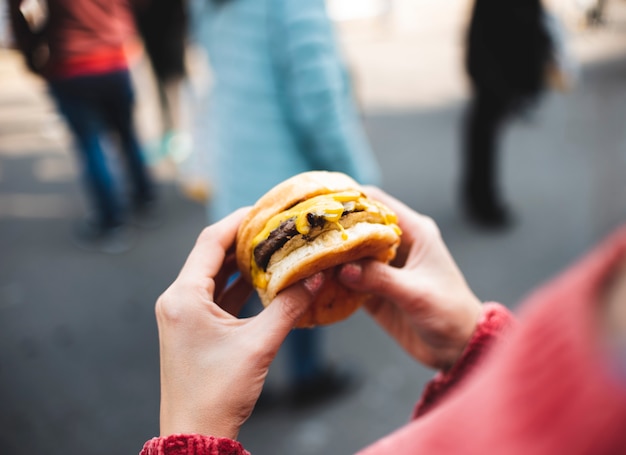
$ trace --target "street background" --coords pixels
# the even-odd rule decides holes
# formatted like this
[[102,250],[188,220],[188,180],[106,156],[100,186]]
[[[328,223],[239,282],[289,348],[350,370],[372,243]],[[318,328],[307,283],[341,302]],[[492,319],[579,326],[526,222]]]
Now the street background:
[[[433,217],[473,289],[481,299],[499,301],[514,309],[528,292],[559,272],[626,219],[626,2],[615,0],[609,3],[607,25],[593,29],[583,28],[574,2],[551,2],[568,31],[570,51],[579,65],[577,82],[569,92],[550,92],[532,116],[513,122],[502,139],[503,190],[518,219],[512,230],[496,233],[476,230],[463,219],[458,202],[459,131],[467,100],[467,84],[462,69],[463,35],[469,4],[463,0],[398,0],[386,11],[384,2],[363,2],[379,12],[375,16],[351,14],[333,5],[339,35],[352,71],[369,138],[383,166],[384,188],[417,210]],[[205,207],[182,195],[173,166],[164,162],[154,165],[162,183],[164,222],[159,229],[138,232],[134,249],[120,255],[90,254],[74,247],[70,238],[71,225],[83,215],[84,200],[66,129],[52,106],[41,81],[26,72],[16,52],[0,48],[0,453],[10,455],[35,454],[138,454],[144,441],[158,434],[159,381],[157,332],[154,316],[154,300],[172,282],[205,222]],[[362,387],[330,404],[300,411],[281,408],[253,414],[239,438],[253,454],[350,454],[404,423],[431,372],[415,364],[361,311],[346,321],[326,328],[325,347],[336,362],[345,362],[361,372]],[[144,61],[136,59],[133,68],[138,98],[137,115],[143,139],[150,144],[157,131],[153,86]],[[191,60],[193,93],[197,96],[210,88],[210,72],[197,56]],[[282,356],[269,374],[272,381],[281,382]],[[197,142],[196,153],[209,153]]]

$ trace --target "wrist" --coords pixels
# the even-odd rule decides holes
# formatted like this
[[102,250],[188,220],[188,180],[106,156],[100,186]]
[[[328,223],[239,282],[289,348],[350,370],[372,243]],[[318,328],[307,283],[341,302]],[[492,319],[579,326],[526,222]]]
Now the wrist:
[[161,409],[160,428],[160,437],[167,437],[178,434],[188,434],[211,435],[218,438],[223,438],[236,439],[240,428],[232,423],[232,419],[228,419],[222,416],[212,415],[207,410],[203,410],[202,415],[198,415],[198,411],[193,409],[181,410],[179,412],[168,410],[167,405],[162,405]]
[[462,356],[475,333],[484,315],[484,306],[475,296],[472,302],[463,306],[463,312],[456,319],[456,326],[454,329],[454,335],[450,337],[448,345],[443,349],[441,349],[438,357],[437,368],[443,371],[448,371]]

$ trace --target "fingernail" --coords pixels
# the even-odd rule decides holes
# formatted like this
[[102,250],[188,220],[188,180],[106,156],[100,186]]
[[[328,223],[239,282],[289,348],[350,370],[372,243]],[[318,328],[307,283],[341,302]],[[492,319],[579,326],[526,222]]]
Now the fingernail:
[[320,272],[309,277],[304,280],[304,285],[308,292],[312,294],[316,294],[321,287],[323,283],[324,279],[324,273]]
[[363,270],[361,265],[356,263],[350,263],[343,266],[340,273],[341,279],[350,282],[358,282],[361,278],[362,274],[362,270]]

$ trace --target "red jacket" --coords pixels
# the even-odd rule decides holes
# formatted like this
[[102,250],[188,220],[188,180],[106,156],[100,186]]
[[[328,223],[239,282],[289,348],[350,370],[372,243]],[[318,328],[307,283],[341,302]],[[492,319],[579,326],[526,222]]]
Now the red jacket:
[[[505,308],[496,304],[486,304],[484,314],[463,356],[449,372],[439,374],[427,387],[416,409],[414,419],[398,430],[361,451],[358,455],[401,455],[405,454],[470,455],[488,454],[525,455],[613,455],[626,454],[626,379],[623,365],[618,364],[619,356],[612,355],[605,349],[598,327],[599,294],[608,275],[626,253],[626,229],[623,229],[551,284],[535,293],[524,306],[515,327],[509,330],[513,319]],[[227,439],[193,435],[174,435],[166,438],[154,438],[145,444],[140,455],[193,455],[208,454],[231,455],[248,454],[238,442]],[[506,339],[487,349],[506,331]]]
[[41,31],[30,30],[18,11],[22,0],[9,0],[11,11],[11,23],[17,45],[28,59],[38,46],[42,44],[48,48],[49,57],[38,63],[41,67],[35,69],[47,78],[59,78],[104,73],[128,68],[124,46],[135,30],[130,9],[129,0],[47,0],[48,13],[46,22]]

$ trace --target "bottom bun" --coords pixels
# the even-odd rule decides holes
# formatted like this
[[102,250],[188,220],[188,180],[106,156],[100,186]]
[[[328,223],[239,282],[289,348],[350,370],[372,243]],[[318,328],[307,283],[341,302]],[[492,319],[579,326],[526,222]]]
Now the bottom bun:
[[319,291],[315,300],[304,315],[299,319],[295,326],[297,328],[309,328],[321,325],[329,325],[346,319],[362,306],[369,297],[369,294],[356,292],[341,285],[334,275],[326,276],[324,284]]
[[[397,232],[389,225],[364,222],[355,224],[344,231],[334,230],[325,231],[313,240],[295,249],[277,261],[270,261],[267,270],[268,286],[264,289],[259,289],[259,295],[263,304],[267,307],[280,291],[295,283],[316,273],[349,262],[365,258],[372,258],[385,262],[390,261],[395,255],[395,251],[399,241]],[[309,327],[330,324],[345,319],[358,309],[367,300],[368,295],[344,288],[331,274],[325,277],[324,283],[312,305],[297,323],[295,327]]]

